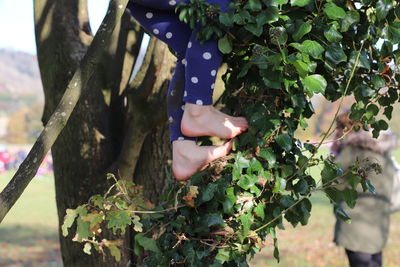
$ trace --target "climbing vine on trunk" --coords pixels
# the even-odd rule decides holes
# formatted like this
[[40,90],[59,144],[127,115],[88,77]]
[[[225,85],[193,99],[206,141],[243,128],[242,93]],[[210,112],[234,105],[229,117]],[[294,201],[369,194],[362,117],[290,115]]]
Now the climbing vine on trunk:
[[[223,77],[227,90],[219,101],[234,114],[248,117],[250,129],[238,137],[234,153],[216,162],[207,170],[193,176],[187,184],[171,184],[155,209],[148,207],[127,191],[141,189],[118,181],[108,196],[94,196],[89,203],[69,212],[66,217],[65,231],[77,220],[77,241],[86,243],[85,251],[90,253],[92,246],[100,252],[105,245],[118,259],[118,241],[96,241],[96,234],[102,226],[122,232],[128,226],[139,232],[135,237],[134,252],[144,258],[141,266],[247,266],[247,259],[260,250],[265,239],[270,237],[274,240],[275,248],[274,256],[279,259],[277,228],[283,229],[284,219],[294,226],[307,224],[312,208],[309,198],[314,191],[323,190],[331,201],[338,216],[345,220],[352,220],[336,203],[344,201],[353,208],[357,197],[356,188],[360,183],[365,190],[375,191],[367,178],[370,171],[380,172],[380,167],[370,162],[357,162],[346,171],[341,170],[330,155],[326,158],[316,156],[320,146],[329,139],[332,132],[334,119],[319,143],[315,145],[295,138],[295,130],[307,127],[307,119],[315,114],[310,98],[316,94],[321,94],[330,102],[352,94],[356,100],[351,109],[350,119],[358,122],[362,131],[372,128],[375,136],[389,127],[386,120],[377,118],[381,113],[390,121],[394,103],[399,100],[398,90],[400,51],[397,46],[400,41],[400,6],[398,1],[380,0],[341,1],[337,0],[232,0],[229,13],[220,13],[218,6],[210,5],[202,0],[193,0],[178,7],[179,17],[193,27],[201,24],[200,39],[218,38],[218,43],[228,67]],[[309,174],[309,167],[321,165],[321,181],[317,181]],[[344,188],[336,186],[344,181],[350,185]]]

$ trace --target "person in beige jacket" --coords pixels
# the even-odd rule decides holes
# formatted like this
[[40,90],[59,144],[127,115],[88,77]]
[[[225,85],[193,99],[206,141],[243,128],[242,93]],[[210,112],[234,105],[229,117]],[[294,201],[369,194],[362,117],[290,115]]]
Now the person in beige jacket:
[[[351,223],[349,224],[337,218],[335,226],[334,237],[334,241],[337,245],[345,248],[349,261],[350,267],[371,267],[382,266],[382,251],[386,244],[388,239],[390,212],[390,201],[392,192],[393,180],[396,170],[391,157],[390,153],[396,146],[397,137],[390,130],[381,132],[379,138],[373,138],[371,132],[365,131],[361,129],[357,132],[352,130],[344,139],[333,144],[332,151],[336,156],[336,161],[343,169],[347,168],[357,160],[362,160],[367,158],[374,162],[378,163],[382,168],[382,173],[378,174],[374,172],[369,175],[368,178],[376,190],[376,194],[368,192],[363,192],[361,185],[357,188],[358,194],[357,204],[352,210],[344,203],[339,204],[351,218]],[[339,137],[343,132],[343,128],[351,128],[351,123],[346,114],[339,117],[337,126]]]

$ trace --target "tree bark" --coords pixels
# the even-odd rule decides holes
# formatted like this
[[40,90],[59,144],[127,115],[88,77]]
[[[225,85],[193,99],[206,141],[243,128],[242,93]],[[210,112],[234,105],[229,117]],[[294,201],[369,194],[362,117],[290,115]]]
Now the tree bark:
[[[88,201],[93,194],[102,194],[110,185],[107,181],[105,173],[111,171],[117,174],[123,169],[124,178],[132,180],[136,166],[135,178],[139,182],[155,181],[156,186],[147,191],[152,199],[163,185],[165,178],[165,166],[170,153],[165,127],[166,123],[165,106],[165,94],[174,64],[173,58],[166,46],[158,41],[153,40],[148,52],[148,61],[142,66],[142,70],[132,83],[128,85],[130,75],[138,53],[143,35],[143,31],[126,12],[122,20],[117,19],[112,39],[102,54],[96,57],[99,63],[92,66],[94,71],[89,81],[83,85],[85,92],[78,102],[67,124],[52,148],[54,163],[57,208],[60,226],[68,208],[73,208]],[[54,111],[78,67],[88,51],[93,39],[88,21],[87,8],[87,0],[35,0],[35,24],[39,63],[45,95],[45,107],[42,120],[45,125]],[[122,266],[134,262],[131,251],[131,237],[128,230],[125,236],[113,236],[105,230],[103,238],[112,239],[123,239],[121,262],[117,263],[109,256],[103,257],[95,252],[90,255],[83,254],[82,245],[72,241],[73,236],[63,237],[60,230],[60,241],[64,266]],[[144,107],[159,107],[159,112],[149,112]],[[117,0],[110,3],[120,5],[121,0]],[[150,165],[153,171],[148,171]]]

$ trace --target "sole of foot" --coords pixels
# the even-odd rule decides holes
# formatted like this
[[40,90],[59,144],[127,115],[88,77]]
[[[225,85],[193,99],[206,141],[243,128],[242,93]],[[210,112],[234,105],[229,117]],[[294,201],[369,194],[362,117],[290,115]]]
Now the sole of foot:
[[233,140],[228,141],[224,145],[216,146],[200,146],[196,145],[195,141],[185,140],[180,141],[174,141],[172,145],[173,145],[173,155],[172,170],[175,177],[177,181],[184,181],[190,179],[191,176],[201,170],[209,163],[221,157],[225,156],[229,153],[232,148]]

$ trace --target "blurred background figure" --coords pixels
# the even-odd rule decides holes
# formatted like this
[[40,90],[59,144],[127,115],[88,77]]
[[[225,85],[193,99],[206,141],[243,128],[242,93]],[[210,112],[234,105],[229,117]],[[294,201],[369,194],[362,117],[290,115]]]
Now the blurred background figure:
[[10,169],[11,167],[12,156],[9,152],[9,151],[4,148],[6,147],[1,147],[0,150],[0,162],[2,162],[3,169],[5,170],[5,171]]
[[332,145],[331,150],[336,157],[336,162],[344,169],[348,168],[352,164],[357,161],[362,161],[367,158],[371,161],[379,164],[382,168],[382,173],[378,174],[374,172],[369,175],[368,178],[376,190],[376,194],[368,192],[363,192],[361,186],[357,189],[359,197],[355,206],[352,210],[344,203],[339,204],[352,219],[350,224],[346,223],[337,217],[334,234],[334,242],[339,246],[344,247],[351,267],[371,267],[382,266],[382,251],[388,241],[390,209],[390,201],[392,192],[393,178],[397,170],[391,156],[391,151],[395,148],[397,139],[394,133],[390,130],[381,132],[379,138],[375,139],[369,131],[365,131],[361,129],[357,132],[353,130],[354,125],[352,121],[348,118],[349,112],[346,112],[338,117],[337,122],[336,142]]

